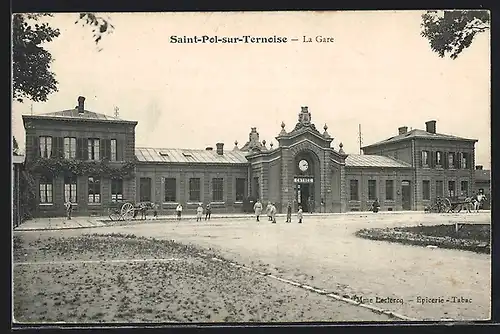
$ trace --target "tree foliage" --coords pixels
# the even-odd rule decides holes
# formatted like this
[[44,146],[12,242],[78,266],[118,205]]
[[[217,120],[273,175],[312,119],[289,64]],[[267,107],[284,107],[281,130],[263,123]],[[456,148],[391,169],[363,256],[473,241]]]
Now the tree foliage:
[[[60,35],[59,29],[51,27],[47,22],[43,22],[43,17],[51,17],[51,14],[14,14],[12,27],[13,31],[12,41],[13,81],[13,98],[19,102],[23,102],[26,99],[36,102],[43,102],[47,100],[49,95],[58,91],[57,87],[58,83],[50,67],[53,60],[52,55],[44,48],[44,44],[52,41]],[[75,23],[91,26],[95,43],[98,44],[104,34],[108,34],[112,32],[114,28],[107,19],[92,13],[80,13]]]
[[479,33],[487,31],[490,27],[490,16],[488,11],[482,10],[446,10],[444,11],[428,11],[422,15],[422,30],[421,35],[428,40],[432,51],[436,52],[441,58],[449,54],[451,59],[456,59],[461,52],[470,46],[475,36]]

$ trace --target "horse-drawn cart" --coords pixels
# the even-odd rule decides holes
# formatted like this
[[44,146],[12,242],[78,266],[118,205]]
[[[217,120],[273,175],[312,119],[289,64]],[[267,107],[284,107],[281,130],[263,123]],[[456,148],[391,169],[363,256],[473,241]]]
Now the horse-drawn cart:
[[469,212],[472,205],[472,198],[468,197],[467,198],[461,197],[438,197],[433,204],[425,208],[425,212],[449,213],[460,212],[465,206]]
[[111,221],[123,221],[135,219],[138,213],[141,213],[141,219],[146,219],[147,211],[154,208],[154,204],[150,202],[143,202],[135,203],[130,201],[122,200],[110,203],[108,210],[108,215]]

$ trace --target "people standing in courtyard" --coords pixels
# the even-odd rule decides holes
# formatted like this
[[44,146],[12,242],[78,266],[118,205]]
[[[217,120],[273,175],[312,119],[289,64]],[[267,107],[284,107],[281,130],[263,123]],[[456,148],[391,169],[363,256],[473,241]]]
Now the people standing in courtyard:
[[272,205],[270,201],[269,201],[266,208],[266,213],[268,217],[268,220],[271,221],[272,221],[271,213],[271,209]]
[[259,218],[262,213],[262,204],[259,200],[258,199],[254,205],[254,209],[253,207],[256,217],[256,221],[259,222]]
[[276,223],[276,218],[275,220],[276,215],[276,212],[277,210],[274,203],[271,203],[271,210],[270,208],[271,219],[272,223]]
[[371,212],[372,210],[375,214],[376,213],[379,211],[380,205],[377,198],[376,198],[372,204]]
[[298,223],[302,223],[303,215],[303,213],[302,206],[299,205],[298,210],[297,217],[299,221],[298,222]]
[[179,203],[177,207],[176,206],[177,220],[181,220],[182,212],[183,208],[181,204]]
[[65,204],[67,216],[67,219],[70,220],[72,219],[72,204],[70,200],[68,200]]
[[291,203],[289,201],[287,208],[287,212],[286,221],[287,223],[291,223],[292,207]]
[[209,221],[211,217],[211,208],[210,203],[206,205],[205,221],[206,220],[208,219]]
[[197,222],[202,220],[203,212],[203,207],[201,203],[200,203],[197,209],[197,220],[196,220]]

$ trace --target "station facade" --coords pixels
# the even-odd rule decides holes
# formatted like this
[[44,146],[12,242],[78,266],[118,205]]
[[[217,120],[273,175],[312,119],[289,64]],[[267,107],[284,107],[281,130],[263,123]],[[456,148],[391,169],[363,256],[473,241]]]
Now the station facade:
[[75,215],[104,215],[114,202],[153,202],[159,204],[159,215],[172,213],[180,202],[188,212],[194,212],[199,203],[211,204],[214,212],[242,212],[246,203],[259,198],[263,203],[274,202],[279,212],[285,212],[288,203],[292,203],[294,212],[300,204],[305,211],[328,212],[366,211],[377,198],[383,211],[421,210],[438,196],[470,196],[475,186],[474,146],[477,140],[436,133],[436,121],[425,122],[426,129],[407,131],[407,127],[400,127],[396,136],[363,148],[363,154],[346,154],[341,143],[338,148],[332,147],[332,139],[325,124],[320,132],[313,123],[308,107],[301,107],[296,124],[289,132],[283,122],[276,137],[277,147],[260,140],[257,128],[252,127],[246,143],[239,148],[237,141],[229,150],[223,143],[201,149],[148,148],[135,146],[135,129],[137,122],[85,110],[85,97],[79,97],[76,108],[40,115],[24,115],[23,120],[26,131],[26,165],[34,173],[37,186],[37,216],[64,216],[64,203],[69,200],[74,203]]

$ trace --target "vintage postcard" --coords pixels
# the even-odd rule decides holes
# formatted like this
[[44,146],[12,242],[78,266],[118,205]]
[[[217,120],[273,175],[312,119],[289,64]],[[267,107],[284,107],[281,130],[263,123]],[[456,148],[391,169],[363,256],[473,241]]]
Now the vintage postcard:
[[484,10],[428,11],[182,12],[174,13],[19,13],[13,15],[12,140],[13,324],[194,323],[358,322],[465,321],[490,319],[491,256],[490,93],[490,13]]

